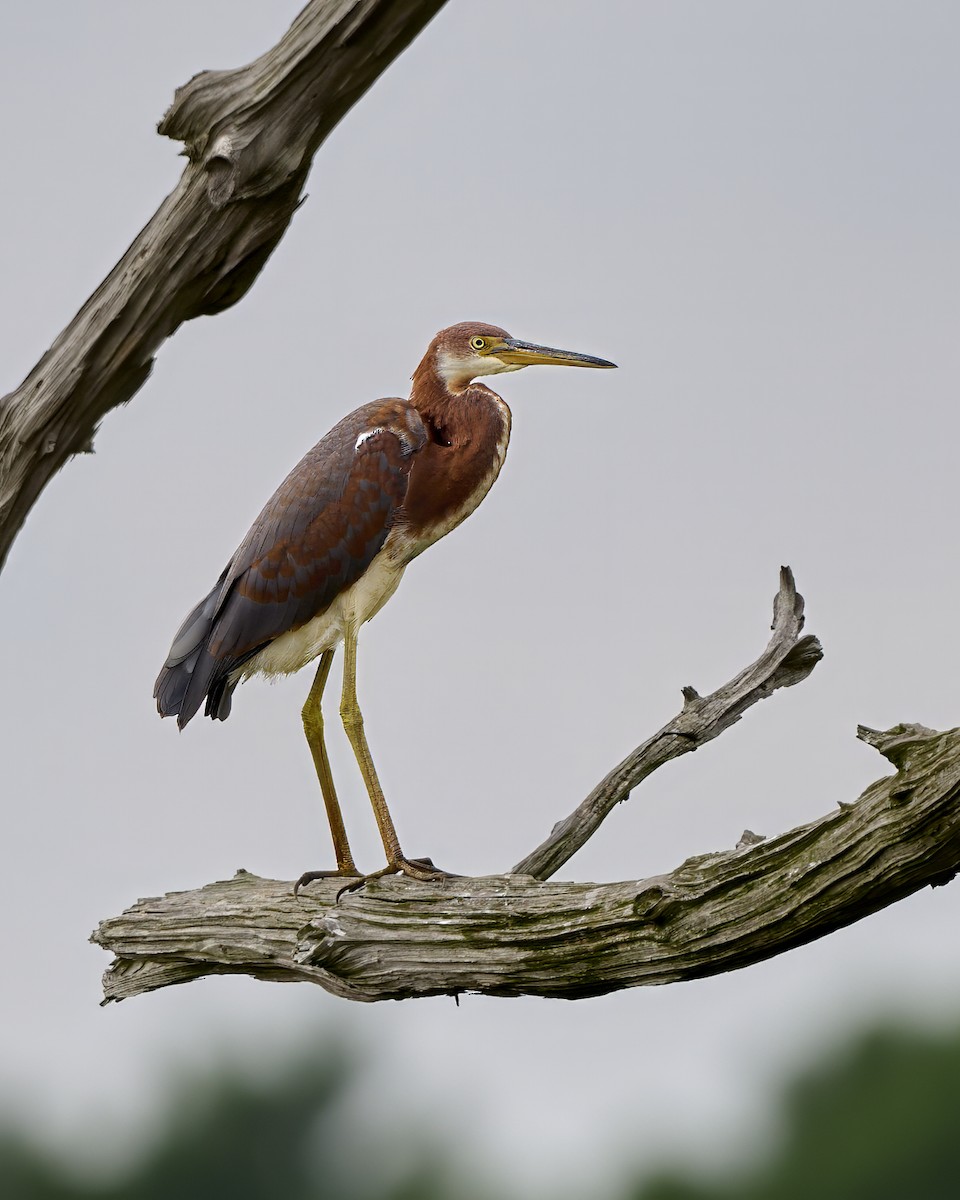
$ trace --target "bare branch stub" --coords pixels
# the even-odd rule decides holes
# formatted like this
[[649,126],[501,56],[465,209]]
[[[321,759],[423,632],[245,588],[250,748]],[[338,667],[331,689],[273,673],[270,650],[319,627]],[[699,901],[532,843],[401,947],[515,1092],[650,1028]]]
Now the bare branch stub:
[[[522,938],[508,945],[507,957],[535,958],[546,943],[574,946],[571,972],[579,961],[579,940],[590,935],[593,922],[608,920],[607,901],[615,901],[616,928],[637,928],[634,917],[658,926],[678,910],[675,877],[643,884],[637,900],[636,885],[554,885],[535,881],[529,872],[484,880],[451,880],[421,888],[368,885],[358,900],[376,897],[380,914],[413,912],[400,959],[388,981],[373,988],[356,982],[342,955],[355,941],[345,936],[346,924],[358,910],[336,900],[340,880],[332,890],[317,887],[326,907],[307,940],[315,949],[305,950],[300,928],[303,911],[286,886],[243,874],[231,882],[141,903],[117,921],[104,923],[95,938],[118,953],[118,961],[107,975],[107,996],[117,998],[206,974],[239,971],[264,979],[307,979],[340,995],[368,999],[469,989],[504,994],[572,994],[570,981],[558,983],[545,974],[535,982],[505,983],[498,972],[474,974],[467,986],[441,968],[442,983],[411,984],[406,975],[433,942],[446,944],[444,929],[457,945],[484,947],[489,933],[498,939],[519,920]],[[554,831],[553,857],[568,854],[596,829],[606,812],[654,767],[727,729],[754,701],[804,677],[820,658],[819,642],[800,636],[804,609],[789,569],[783,567],[774,612],[773,638],[761,658],[718,692],[704,698],[685,688],[685,708],[676,721],[643,744],[632,759],[617,767],[594,794],[598,799],[585,815],[580,810]],[[590,967],[576,985],[578,996],[608,990]],[[144,928],[164,946],[160,958],[139,944]],[[126,918],[135,916],[133,944],[125,943]],[[199,957],[193,945],[199,930],[204,930]],[[469,922],[466,931],[450,915],[451,910]],[[362,955],[375,943],[362,934]],[[439,918],[438,929],[427,928],[429,915]],[[478,964],[468,955],[470,970]]]
[[533,995],[575,999],[630,987],[698,978],[744,967],[826,935],[924,887],[946,883],[960,868],[960,729],[941,733],[902,726],[877,737],[898,755],[898,772],[869,786],[860,798],[788,833],[724,853],[698,856],[665,875],[645,880],[603,884],[541,882],[517,875],[426,884],[385,878],[337,902],[338,880],[316,883],[297,901],[289,884],[246,874],[194,891],[144,901],[100,925],[92,940],[117,956],[104,977],[105,1000],[117,1000],[210,974],[243,973],[263,980],[310,981],[341,997],[366,1001],[469,992],[501,996]]
[[627,798],[636,786],[665,763],[693,751],[736,723],[747,709],[780,688],[796,684],[807,677],[822,657],[822,647],[815,636],[802,636],[804,604],[789,567],[781,567],[779,591],[774,601],[774,616],[771,639],[760,658],[710,695],[702,697],[691,687],[683,687],[684,705],[680,713],[615,767],[567,818],[557,824],[543,844],[512,868],[513,872],[547,880],[593,835],[613,808]]
[[[472,992],[501,996],[534,995],[575,999],[629,987],[696,978],[747,966],[829,933],[924,887],[947,883],[960,867],[960,729],[941,734],[913,724],[882,732],[860,728],[859,735],[893,763],[897,771],[818,820],[769,840],[745,830],[735,850],[692,858],[672,872],[650,879],[607,884],[542,882],[526,874],[425,883],[385,878],[338,899],[342,880],[319,880],[294,897],[291,884],[239,872],[235,879],[138,903],[120,916],[102,923],[92,939],[117,956],[103,979],[107,1002],[212,974],[240,973],[267,980],[314,982],[339,997],[365,1001]],[[774,611],[773,637],[762,657],[710,697],[688,691],[681,715],[611,773],[597,791],[597,810],[576,818],[576,836],[595,828],[615,801],[658,765],[727,729],[755,701],[808,675],[821,655],[816,639],[802,636],[803,604],[785,567]],[[561,827],[557,854],[573,844]]]
[[148,378],[157,349],[185,320],[222,311],[244,296],[291,222],[314,152],[342,117],[442,6],[445,0],[310,0],[278,44],[248,66],[232,71],[205,71],[178,90],[173,105],[159,126],[162,133],[185,143],[188,163],[178,184],[114,268],[16,391],[0,398],[0,570],[20,527],[43,488],[72,455],[90,450],[100,420],[110,410],[128,401]]

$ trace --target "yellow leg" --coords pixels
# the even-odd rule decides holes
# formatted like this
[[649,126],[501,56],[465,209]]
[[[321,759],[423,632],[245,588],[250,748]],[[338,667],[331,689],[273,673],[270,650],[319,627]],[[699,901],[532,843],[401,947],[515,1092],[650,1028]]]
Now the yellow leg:
[[[315,679],[302,710],[302,717],[305,735],[312,754],[323,797],[335,851],[338,875],[360,875],[353,860],[333,779],[324,739],[324,728],[321,701],[333,658],[333,650],[327,650],[321,655]],[[315,877],[321,873],[309,873]]]
[[363,720],[356,693],[356,664],[357,638],[355,630],[347,630],[344,641],[344,670],[340,712],[345,731],[352,747],[372,805],[389,866],[349,885],[340,892],[349,891],[361,886],[368,879],[399,872],[418,879],[427,880],[446,878],[449,874],[433,867],[429,860],[409,860],[403,855],[395,828],[386,803],[365,735]]

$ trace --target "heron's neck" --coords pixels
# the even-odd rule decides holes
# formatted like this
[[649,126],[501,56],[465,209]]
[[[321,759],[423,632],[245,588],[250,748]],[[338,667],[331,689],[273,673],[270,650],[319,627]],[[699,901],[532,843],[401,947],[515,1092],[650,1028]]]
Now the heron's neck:
[[424,412],[455,401],[461,393],[453,390],[440,372],[435,350],[431,350],[423,359],[413,373],[410,400],[419,411]]
[[437,369],[437,360],[429,353],[413,374],[413,385],[410,389],[410,402],[422,417],[427,428],[450,431],[450,426],[460,424],[463,402],[463,391],[453,391]]
[[435,356],[431,354],[425,357],[414,373],[410,397],[410,401],[430,427],[451,433],[465,423],[482,420],[483,400],[489,399],[490,407],[500,409],[502,402],[492,391],[481,384],[473,382],[460,389],[454,389],[438,370]]
[[411,533],[410,554],[414,555],[458,525],[477,507],[496,479],[503,464],[510,435],[511,419],[509,407],[493,392],[477,382],[455,392],[427,358],[414,373],[410,399],[426,426],[428,438],[411,469],[404,507],[405,528]]

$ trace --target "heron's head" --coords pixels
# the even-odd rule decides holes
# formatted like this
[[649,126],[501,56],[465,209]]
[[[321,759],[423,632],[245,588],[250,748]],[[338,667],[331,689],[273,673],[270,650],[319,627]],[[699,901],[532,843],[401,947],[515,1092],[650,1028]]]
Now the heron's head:
[[601,358],[580,353],[561,350],[512,338],[504,329],[480,322],[463,322],[440,331],[433,339],[423,363],[431,362],[440,378],[453,390],[461,389],[478,377],[519,370],[527,366],[540,364],[611,369],[617,365]]

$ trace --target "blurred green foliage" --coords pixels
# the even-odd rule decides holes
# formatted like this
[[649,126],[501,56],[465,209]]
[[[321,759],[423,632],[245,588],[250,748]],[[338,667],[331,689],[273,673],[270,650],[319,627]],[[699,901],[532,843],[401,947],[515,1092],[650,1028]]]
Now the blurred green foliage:
[[[0,1195],[6,1200],[162,1200],[172,1197],[229,1197],[233,1200],[322,1200],[481,1200],[493,1194],[506,1200],[504,1189],[484,1190],[455,1155],[432,1144],[426,1131],[404,1139],[402,1154],[385,1153],[383,1140],[373,1141],[348,1096],[357,1063],[349,1054],[324,1051],[320,1056],[288,1065],[267,1082],[228,1071],[184,1081],[154,1144],[123,1177],[97,1184],[82,1178],[20,1134],[0,1131]],[[783,1101],[783,1135],[763,1161],[721,1180],[697,1181],[676,1171],[625,1189],[623,1200],[892,1200],[953,1200],[960,1195],[960,1032],[938,1036],[883,1030],[860,1038],[854,1045],[809,1069],[787,1087]],[[373,1153],[385,1158],[372,1173],[367,1160]],[[606,1163],[611,1179],[623,1164]],[[395,1098],[402,1113],[403,1083]]]
[[633,1193],[632,1200],[815,1200],[956,1200],[960,1195],[960,1031],[938,1036],[887,1029],[868,1033],[827,1061],[818,1062],[787,1087],[783,1101],[783,1134],[779,1145],[771,1149],[766,1161],[722,1183],[697,1184],[676,1173],[647,1182]]
[[[354,1130],[345,1127],[343,1110],[357,1062],[350,1054],[325,1049],[274,1073],[269,1081],[226,1070],[182,1081],[154,1145],[129,1173],[116,1181],[92,1183],[18,1134],[0,1132],[0,1198],[6,1200],[188,1200],[192,1198],[242,1200],[410,1200],[483,1199],[461,1175],[457,1177],[424,1135],[420,1145],[409,1147],[371,1171],[368,1159],[372,1147],[383,1151],[388,1144],[381,1138],[367,1142],[361,1117]],[[395,1097],[399,1110],[403,1105],[402,1084]]]

